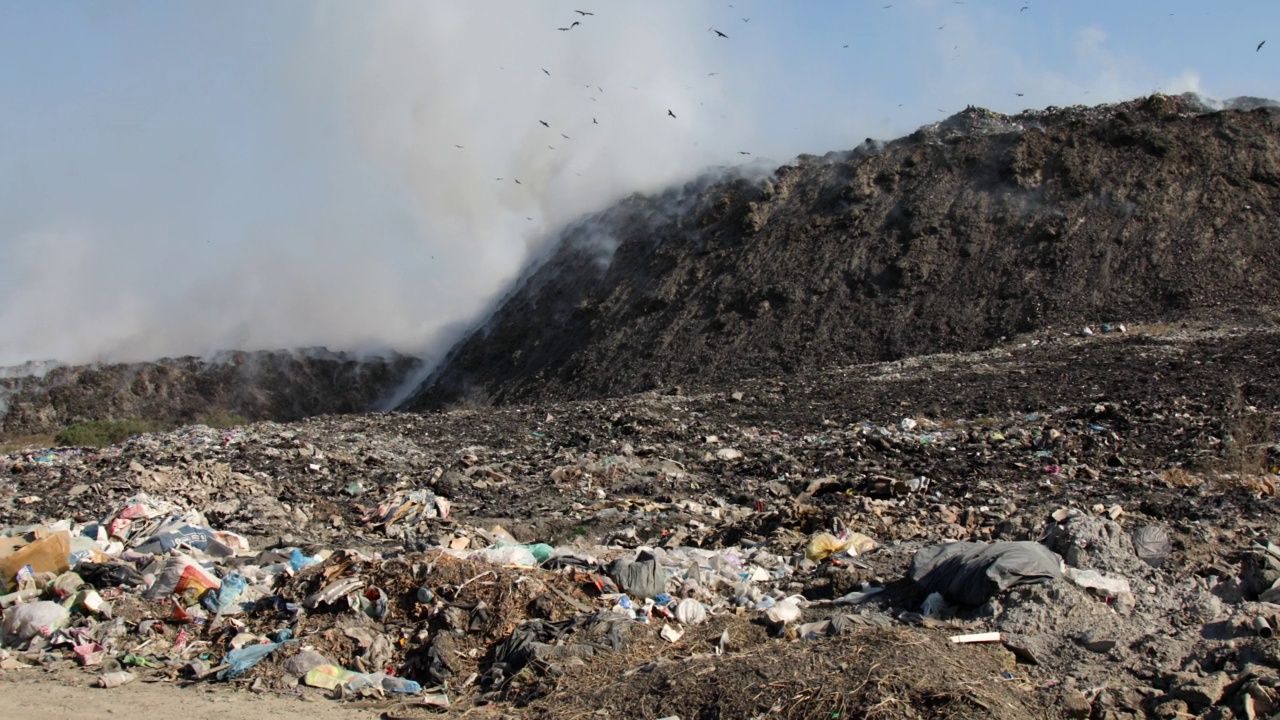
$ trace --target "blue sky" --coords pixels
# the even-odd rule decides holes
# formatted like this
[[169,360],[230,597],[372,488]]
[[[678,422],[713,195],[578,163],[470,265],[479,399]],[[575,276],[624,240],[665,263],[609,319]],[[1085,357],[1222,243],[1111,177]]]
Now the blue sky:
[[1280,97],[1280,42],[1254,50],[1280,22],[1278,3],[1131,2],[983,0],[835,0],[607,3],[600,0],[362,1],[0,0],[0,338],[0,365],[45,358],[80,361],[307,345],[432,351],[479,313],[559,227],[632,191],[656,189],[712,166],[739,163],[741,150],[776,166],[798,153],[847,149],[867,137],[892,138],[974,103],[996,110],[1116,101],[1158,91]]

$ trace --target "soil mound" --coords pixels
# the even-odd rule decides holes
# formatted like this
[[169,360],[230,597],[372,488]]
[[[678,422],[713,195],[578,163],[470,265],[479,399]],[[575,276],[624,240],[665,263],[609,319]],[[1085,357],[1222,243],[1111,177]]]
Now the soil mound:
[[1116,105],[1049,109],[1008,116],[974,107],[887,145],[869,141],[854,151],[802,157],[764,178],[729,172],[656,196],[636,196],[569,229],[556,249],[520,283],[484,326],[465,339],[405,406],[423,410],[461,401],[505,403],[610,396],[677,385],[714,388],[750,377],[791,376],[816,369],[937,352],[982,349],[1017,333],[1126,319],[1160,321],[1254,309],[1280,290],[1280,260],[1270,236],[1280,214],[1280,125],[1273,103],[1248,99],[1212,107],[1196,96],[1153,96]]
[[417,359],[402,356],[362,357],[316,349],[303,351],[242,352],[222,353],[210,359],[187,357],[140,363],[68,366],[33,363],[0,370],[0,439],[48,435],[76,423],[92,420],[138,420],[162,427],[223,420],[233,423],[261,420],[289,421],[317,415],[368,411],[421,365]]

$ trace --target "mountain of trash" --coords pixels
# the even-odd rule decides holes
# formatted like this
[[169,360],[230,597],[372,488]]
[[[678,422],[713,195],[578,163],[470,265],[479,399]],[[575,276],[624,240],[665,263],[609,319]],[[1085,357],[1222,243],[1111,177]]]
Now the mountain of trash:
[[744,380],[711,393],[661,394],[424,414],[364,414],[219,429],[201,426],[135,437],[119,446],[29,451],[0,456],[0,674],[113,688],[131,682],[190,684],[336,700],[393,717],[598,717],[1271,718],[1280,712],[1280,516],[1276,512],[1280,387],[1270,380],[1280,360],[1280,334],[1272,324],[1167,326],[1128,324],[1025,336],[987,351],[840,368],[788,378]]
[[187,357],[146,362],[70,366],[53,363],[31,363],[13,368],[0,368],[0,440],[52,434],[83,421],[132,419],[164,427],[221,419],[289,421],[322,414],[370,411],[422,366],[419,360],[391,353],[365,356],[311,349],[298,351],[224,352],[209,358]]
[[1114,105],[1055,107],[1008,116],[974,107],[891,143],[868,141],[853,151],[800,157],[763,178],[732,170],[654,196],[635,196],[568,229],[558,247],[528,273],[490,318],[458,346],[406,404],[405,409],[609,396],[671,387],[712,388],[750,377],[790,377],[843,364],[903,358],[923,353],[981,349],[1019,333],[1117,320],[1174,321],[1232,310],[1267,312],[1280,292],[1280,256],[1271,237],[1280,218],[1280,126],[1274,102],[1248,98],[1212,106],[1196,96],[1153,96]]

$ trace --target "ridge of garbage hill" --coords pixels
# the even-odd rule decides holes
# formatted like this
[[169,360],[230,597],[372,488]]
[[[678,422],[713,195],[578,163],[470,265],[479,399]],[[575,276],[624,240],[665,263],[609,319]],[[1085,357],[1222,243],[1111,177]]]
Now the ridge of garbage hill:
[[82,421],[136,419],[164,428],[204,421],[216,416],[250,420],[291,421],[322,414],[367,412],[421,366],[418,359],[387,352],[376,355],[357,355],[314,348],[291,351],[224,352],[205,358],[190,357],[166,358],[151,362],[68,365],[37,362],[0,370],[0,440],[51,434]]
[[633,196],[568,228],[551,252],[530,268],[491,317],[457,346],[403,407],[417,411],[458,403],[510,403],[617,395],[671,387],[716,387],[750,377],[789,377],[839,365],[990,347],[1002,338],[1041,329],[1122,319],[1164,321],[1258,309],[1280,290],[1280,257],[1273,239],[1280,213],[1280,133],[1274,102],[1245,98],[1211,107],[1198,96],[1153,96],[1113,105],[1046,109],[1009,116],[974,107],[887,144],[868,141],[852,151],[800,157],[765,177],[731,169],[654,196]]

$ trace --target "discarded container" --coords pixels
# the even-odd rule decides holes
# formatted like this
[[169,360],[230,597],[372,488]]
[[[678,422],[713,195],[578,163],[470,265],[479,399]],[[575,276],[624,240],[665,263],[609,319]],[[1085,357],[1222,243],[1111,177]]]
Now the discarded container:
[[382,675],[380,685],[384,691],[405,694],[415,694],[420,693],[422,689],[420,683],[400,677]]
[[73,651],[79,664],[86,667],[99,664],[105,656],[106,650],[103,646],[97,643],[87,643],[74,646]]
[[18,588],[17,576],[24,568],[29,567],[31,573],[51,572],[57,574],[62,573],[69,569],[70,533],[64,530],[35,541],[0,559],[0,585],[9,592]]
[[1259,637],[1268,638],[1272,637],[1274,633],[1271,625],[1265,617],[1258,616],[1252,622],[1252,627],[1254,631]]
[[220,587],[215,591],[211,591],[205,595],[205,607],[212,612],[220,615],[233,614],[233,610],[238,610],[238,603],[241,596],[246,589],[248,584],[244,576],[239,571],[233,571],[223,578]]
[[99,675],[96,681],[97,687],[104,688],[114,688],[131,682],[136,679],[136,675],[130,672],[124,671],[116,671]]

